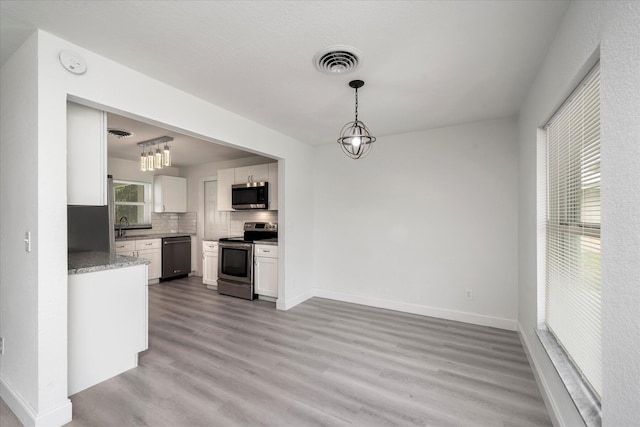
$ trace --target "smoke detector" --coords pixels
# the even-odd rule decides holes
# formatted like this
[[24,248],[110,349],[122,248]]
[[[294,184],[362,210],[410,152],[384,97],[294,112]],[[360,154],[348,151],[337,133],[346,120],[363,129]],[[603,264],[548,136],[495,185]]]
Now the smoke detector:
[[109,128],[111,129],[107,129],[108,134],[109,134],[118,138],[119,139],[127,138],[133,136],[134,134],[130,132],[124,130]]
[[360,65],[362,61],[362,55],[360,51],[350,46],[340,45],[325,48],[314,55],[313,61],[316,69],[323,73],[337,75],[349,73],[355,71]]

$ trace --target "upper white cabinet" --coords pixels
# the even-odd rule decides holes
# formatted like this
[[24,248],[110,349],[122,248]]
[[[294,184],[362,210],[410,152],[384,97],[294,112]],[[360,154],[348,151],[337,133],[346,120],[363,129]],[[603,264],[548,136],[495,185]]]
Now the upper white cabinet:
[[107,131],[106,116],[105,112],[69,102],[67,106],[67,205],[83,205],[102,206],[107,205],[107,148],[106,141]]
[[278,163],[265,164],[228,169],[217,170],[217,210],[222,211],[233,211],[232,207],[231,188],[233,184],[241,184],[249,182],[269,182],[269,210],[278,210]]
[[154,212],[159,213],[165,212],[180,213],[185,213],[187,210],[187,179],[180,177],[161,175],[156,175],[154,178]]
[[268,164],[262,164],[258,165],[235,168],[234,170],[235,180],[235,184],[240,184],[252,182],[265,182],[269,180],[269,175]]
[[222,170],[217,170],[217,210],[222,211],[231,211],[232,207],[231,188],[235,181],[235,169],[226,169]]

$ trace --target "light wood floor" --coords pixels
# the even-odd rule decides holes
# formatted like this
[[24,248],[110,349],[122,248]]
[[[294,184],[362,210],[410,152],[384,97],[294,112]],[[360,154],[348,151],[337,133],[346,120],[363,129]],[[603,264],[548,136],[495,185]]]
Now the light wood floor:
[[236,300],[206,289],[197,277],[168,282],[150,287],[149,304],[149,350],[141,354],[139,367],[72,396],[74,420],[68,426],[341,426],[345,425],[366,426],[547,426],[551,424],[523,350],[516,333],[315,298],[286,312],[276,311],[272,302]]

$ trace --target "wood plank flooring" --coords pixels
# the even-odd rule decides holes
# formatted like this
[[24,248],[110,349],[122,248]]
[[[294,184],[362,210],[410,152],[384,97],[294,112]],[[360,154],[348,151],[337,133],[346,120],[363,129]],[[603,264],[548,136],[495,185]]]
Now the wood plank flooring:
[[551,426],[550,421],[517,334],[512,332],[315,298],[285,312],[275,310],[274,304],[263,301],[248,301],[222,296],[204,287],[198,277],[151,285],[149,296],[149,350],[141,354],[139,367],[72,396],[74,419],[68,426],[442,426]]

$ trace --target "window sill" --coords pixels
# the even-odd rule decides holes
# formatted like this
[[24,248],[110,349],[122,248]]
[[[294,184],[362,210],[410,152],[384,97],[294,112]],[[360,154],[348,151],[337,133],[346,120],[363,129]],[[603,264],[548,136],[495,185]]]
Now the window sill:
[[601,426],[601,407],[600,403],[595,396],[584,382],[580,374],[550,331],[541,329],[536,329],[537,336],[545,349],[565,386],[584,422],[587,427],[597,427]]

